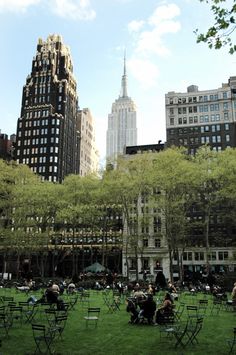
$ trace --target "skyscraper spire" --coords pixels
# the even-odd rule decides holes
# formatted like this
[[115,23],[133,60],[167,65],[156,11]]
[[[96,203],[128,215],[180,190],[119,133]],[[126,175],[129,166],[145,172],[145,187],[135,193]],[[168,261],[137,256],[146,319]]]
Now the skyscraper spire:
[[126,54],[124,50],[124,63],[120,94],[119,98],[115,100],[112,105],[112,112],[108,116],[108,126],[106,140],[106,155],[107,159],[112,161],[120,155],[124,154],[124,150],[126,146],[132,146],[137,145],[137,138],[136,115],[136,106],[133,100],[128,96],[127,91],[126,61]]
[[121,87],[121,93],[120,97],[126,97],[128,96],[127,91],[127,83],[126,68],[126,51],[124,51],[124,70],[122,78]]

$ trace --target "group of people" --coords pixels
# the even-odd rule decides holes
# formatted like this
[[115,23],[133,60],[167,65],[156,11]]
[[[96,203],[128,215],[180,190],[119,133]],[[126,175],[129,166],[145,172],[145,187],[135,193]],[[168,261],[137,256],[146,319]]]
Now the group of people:
[[132,294],[127,300],[127,312],[131,313],[130,323],[135,324],[142,323],[146,320],[148,324],[162,324],[167,316],[173,314],[174,303],[174,299],[170,292],[166,293],[162,304],[157,307],[157,305],[153,297],[155,293],[155,290],[151,284],[150,284],[145,292],[140,288],[139,284],[136,284]]

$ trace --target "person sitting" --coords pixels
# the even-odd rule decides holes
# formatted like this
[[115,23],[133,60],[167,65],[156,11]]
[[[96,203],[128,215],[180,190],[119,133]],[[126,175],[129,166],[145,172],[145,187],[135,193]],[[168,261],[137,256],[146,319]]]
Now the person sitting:
[[76,287],[74,283],[72,282],[70,283],[69,284],[67,288],[67,292],[68,294],[72,294],[75,293]]
[[131,317],[129,323],[134,324],[138,323],[139,320],[138,319],[139,312],[137,308],[137,304],[135,299],[133,298],[128,298],[127,300],[127,304],[126,311],[130,313],[131,313]]
[[139,285],[140,284],[136,284],[133,291],[133,295],[132,296],[137,300],[137,304],[138,303],[146,298],[146,295],[145,294],[141,289]]
[[155,289],[153,285],[151,284],[148,285],[147,294],[155,295]]
[[173,307],[174,307],[171,295],[168,293],[166,293],[162,306],[157,310],[155,319],[155,323],[160,324],[161,324],[165,323],[165,319],[172,316],[173,314]]
[[148,322],[148,324],[153,324],[153,319],[156,309],[156,304],[154,300],[153,301],[153,297],[150,293],[147,298],[148,299],[146,299],[140,303],[140,307],[141,309],[139,313],[139,319],[146,318]]
[[178,294],[176,289],[174,285],[171,281],[168,281],[168,291],[170,294],[173,300],[174,302],[174,300],[178,300]]
[[[48,286],[45,292],[46,301],[49,303],[57,303],[59,292],[56,287],[54,283],[53,285],[53,282],[50,282],[48,285]],[[58,288],[59,290],[59,287]]]
[[236,310],[236,283],[235,281],[234,286],[232,290],[231,297],[232,295],[232,301],[233,309]]

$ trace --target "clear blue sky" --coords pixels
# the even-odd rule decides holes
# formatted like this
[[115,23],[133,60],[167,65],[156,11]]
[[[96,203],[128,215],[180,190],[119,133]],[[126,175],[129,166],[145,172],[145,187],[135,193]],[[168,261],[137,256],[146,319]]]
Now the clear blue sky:
[[213,21],[208,6],[196,0],[162,1],[150,0],[0,0],[0,40],[1,44],[0,67],[0,128],[3,133],[15,133],[17,120],[20,113],[22,89],[27,76],[31,71],[32,59],[36,52],[36,46],[39,37],[46,39],[49,34],[60,34],[65,44],[70,47],[74,68],[74,73],[78,84],[79,104],[81,108],[89,107],[96,122],[96,137],[102,159],[105,154],[107,121],[113,101],[119,97],[123,67],[123,54],[126,47],[128,84],[128,94],[135,101],[137,108],[138,144],[148,144],[155,143],[160,139],[165,141],[165,115],[164,96],[169,91],[185,92],[188,85],[197,84],[200,90],[217,88],[231,76],[236,75],[236,59],[224,50],[219,51],[209,50],[205,44],[196,44],[196,38],[193,32],[197,27],[203,30]]

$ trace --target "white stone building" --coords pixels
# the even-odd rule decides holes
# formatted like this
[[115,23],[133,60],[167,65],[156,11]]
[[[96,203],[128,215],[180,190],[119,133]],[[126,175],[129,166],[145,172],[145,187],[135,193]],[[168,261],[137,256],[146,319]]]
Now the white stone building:
[[90,173],[98,171],[99,163],[99,154],[96,146],[95,135],[95,129],[93,116],[88,108],[84,108],[78,111],[77,129],[80,133],[80,140],[79,167],[79,175],[84,176],[88,175]]

